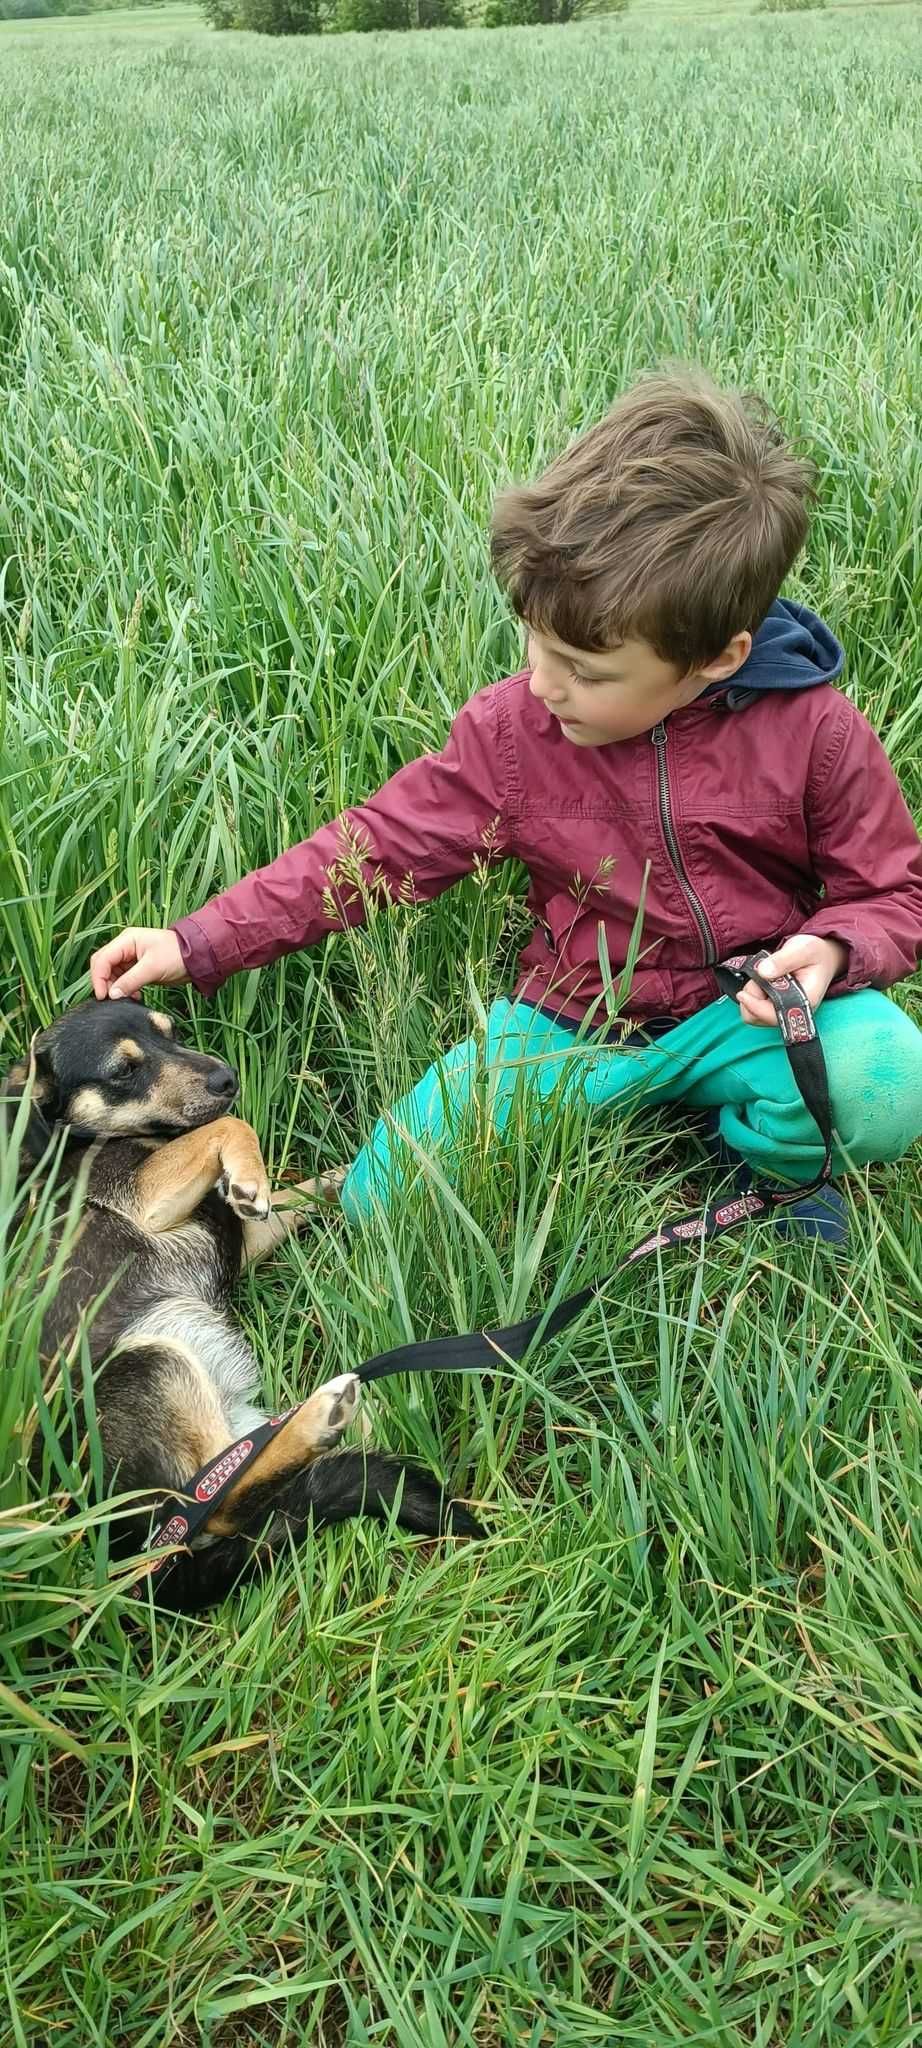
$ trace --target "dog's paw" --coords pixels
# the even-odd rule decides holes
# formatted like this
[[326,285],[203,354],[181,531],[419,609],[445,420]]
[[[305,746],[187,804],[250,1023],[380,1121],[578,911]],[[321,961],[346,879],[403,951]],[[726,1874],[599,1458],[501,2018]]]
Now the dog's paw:
[[243,1220],[265,1220],[269,1215],[271,1202],[269,1184],[264,1170],[259,1174],[247,1169],[239,1179],[231,1170],[225,1169],[217,1183],[217,1192],[232,1210]]
[[327,1449],[334,1445],[357,1413],[361,1397],[361,1384],[356,1373],[345,1373],[322,1385],[310,1398],[302,1412],[309,1430],[312,1449]]

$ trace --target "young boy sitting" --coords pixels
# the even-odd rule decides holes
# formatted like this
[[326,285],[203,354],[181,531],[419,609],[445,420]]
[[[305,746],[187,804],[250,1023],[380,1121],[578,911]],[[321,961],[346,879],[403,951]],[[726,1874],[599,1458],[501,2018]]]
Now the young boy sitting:
[[[714,963],[765,948],[764,977],[795,974],[819,1015],[837,1137],[836,1169],[899,1157],[922,1131],[922,1032],[880,992],[911,973],[922,955],[922,846],[880,741],[836,684],[843,650],[819,617],[777,593],[806,538],[811,477],[763,406],[690,373],[645,378],[531,484],[498,498],[491,532],[494,569],[528,631],[527,669],[479,691],[457,715],[443,750],[406,765],[375,795],[167,930],[128,929],[92,956],[96,997],[130,995],[147,985],[190,982],[208,996],[235,972],[260,966],[364,918],[363,894],[431,900],[483,861],[516,856],[528,868],[534,929],[512,998],[493,1003],[485,1048],[492,1119],[501,1130],[520,1086],[543,1099],[561,1088],[588,1111],[643,1096],[709,1110],[728,1151],[760,1176],[808,1184],[823,1164],[820,1136],[797,1091],[768,998],[750,981],[735,1002],[718,994]],[[444,1171],[475,1082],[476,1048],[469,1040],[448,1052],[374,1131],[338,1190],[351,1217],[367,1216],[413,1162],[401,1132],[438,1151]],[[809,1235],[844,1236],[843,1200],[836,1190],[790,1208]],[[622,1019],[612,1028],[604,992],[624,969],[640,900],[644,900],[640,948]],[[600,932],[611,976],[600,967]]]

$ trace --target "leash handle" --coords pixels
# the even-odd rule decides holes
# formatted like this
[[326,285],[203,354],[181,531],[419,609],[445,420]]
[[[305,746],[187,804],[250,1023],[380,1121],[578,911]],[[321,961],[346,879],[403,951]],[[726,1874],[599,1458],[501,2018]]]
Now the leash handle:
[[824,1146],[824,1160],[820,1175],[807,1187],[800,1186],[791,1194],[775,1194],[771,1206],[780,1207],[800,1199],[829,1181],[832,1176],[833,1129],[827,1067],[813,1009],[800,983],[792,976],[784,976],[773,982],[766,980],[758,966],[765,953],[734,956],[714,969],[718,984],[725,993],[735,996],[748,980],[753,980],[771,1002],[794,1079],[805,1105],[818,1127]]

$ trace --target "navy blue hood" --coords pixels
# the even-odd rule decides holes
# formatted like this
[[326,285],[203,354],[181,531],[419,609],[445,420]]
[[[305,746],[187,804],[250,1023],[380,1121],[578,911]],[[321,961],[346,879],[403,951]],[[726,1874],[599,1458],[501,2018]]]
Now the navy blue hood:
[[725,693],[730,708],[742,708],[756,692],[801,690],[837,680],[844,666],[844,650],[828,626],[807,607],[789,599],[777,599],[757,632],[748,658],[728,683],[713,684],[706,694]]

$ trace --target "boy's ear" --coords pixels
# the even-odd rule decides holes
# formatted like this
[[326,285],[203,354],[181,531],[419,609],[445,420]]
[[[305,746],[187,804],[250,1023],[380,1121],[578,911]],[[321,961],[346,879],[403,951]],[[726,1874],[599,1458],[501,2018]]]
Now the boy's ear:
[[713,661],[703,666],[697,673],[708,682],[723,682],[731,680],[748,658],[751,651],[753,636],[747,629],[734,634],[720,655]]
[[9,1105],[2,1120],[8,1135],[12,1127],[16,1107],[26,1094],[30,1095],[30,1109],[23,1140],[23,1149],[34,1160],[41,1158],[51,1143],[60,1105],[54,1067],[53,1050],[48,1033],[38,1033],[33,1037],[28,1055],[14,1065],[0,1082],[0,1110]]

